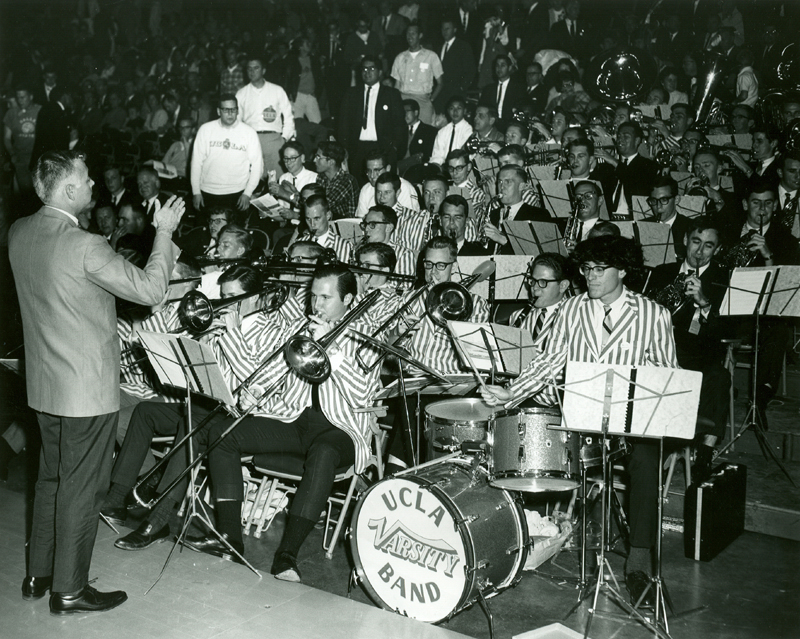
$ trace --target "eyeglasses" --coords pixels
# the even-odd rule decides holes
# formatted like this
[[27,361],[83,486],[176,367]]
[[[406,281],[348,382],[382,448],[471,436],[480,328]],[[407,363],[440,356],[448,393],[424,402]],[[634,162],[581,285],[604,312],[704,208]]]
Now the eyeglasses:
[[576,194],[575,193],[574,198],[578,200],[590,200],[595,198],[596,194],[593,192],[587,192],[585,193],[580,194]]
[[649,197],[646,200],[649,206],[654,207],[658,205],[662,207],[667,206],[671,200],[675,199],[676,196],[670,196],[668,197],[663,197],[659,198]]
[[533,287],[534,285],[541,289],[545,289],[549,284],[555,282],[560,281],[556,279],[534,278],[529,276],[525,276],[524,280],[529,286]]
[[387,225],[390,223],[383,221],[362,221],[360,224],[361,229],[364,230],[368,229],[371,230],[375,230],[378,225]]
[[455,262],[434,262],[427,260],[423,260],[423,266],[425,270],[431,270],[435,267],[439,271],[443,271],[449,266]]
[[295,161],[296,160],[300,157],[300,155],[297,155],[293,156],[284,156],[283,159],[286,163]]
[[453,172],[460,171],[466,168],[468,164],[464,164],[460,165],[455,165],[457,166],[449,165],[447,167],[448,171]]
[[611,267],[608,265],[601,265],[589,266],[583,263],[579,269],[581,273],[584,277],[588,277],[589,273],[593,275],[598,278],[603,276],[606,270]]
[[219,109],[221,113],[233,114],[238,112],[240,110],[237,108],[221,108]]
[[316,160],[327,160],[330,159],[318,153],[314,156],[315,161]]

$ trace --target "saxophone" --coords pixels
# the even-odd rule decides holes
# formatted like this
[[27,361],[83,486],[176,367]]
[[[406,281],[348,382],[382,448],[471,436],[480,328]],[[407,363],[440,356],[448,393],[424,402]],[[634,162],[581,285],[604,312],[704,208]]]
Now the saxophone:
[[564,243],[567,249],[571,251],[577,244],[581,240],[583,228],[583,222],[580,218],[580,213],[584,206],[583,200],[575,200],[572,190],[567,190],[573,203],[571,216],[567,221],[564,233]]

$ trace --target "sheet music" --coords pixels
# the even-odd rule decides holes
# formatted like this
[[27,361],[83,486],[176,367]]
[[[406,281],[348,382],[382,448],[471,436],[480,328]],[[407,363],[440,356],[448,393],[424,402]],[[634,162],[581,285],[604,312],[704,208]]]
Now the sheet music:
[[[778,267],[752,267],[750,268],[735,268],[732,273],[729,287],[726,292],[719,310],[721,316],[753,315],[759,300],[759,296],[764,288],[765,281],[771,280]],[[763,313],[769,298],[768,294],[764,295],[759,306],[759,313]],[[769,283],[766,290],[768,291],[771,285]]]
[[565,376],[562,428],[584,432],[602,432],[603,410],[608,369],[613,369],[611,401],[608,429],[610,434],[660,438],[667,437],[690,439],[694,437],[702,376],[700,372],[651,366],[638,367],[578,362],[568,362]]
[[479,371],[492,371],[492,360],[486,346],[486,340],[494,355],[495,372],[500,373],[506,373],[498,344],[490,323],[479,323],[448,321],[447,327],[453,337],[453,341],[462,363],[467,366],[470,358]]
[[284,212],[284,208],[274,196],[267,192],[260,197],[251,201],[250,204],[269,217],[273,217],[280,215]]
[[171,345],[175,337],[167,334],[147,331],[139,331],[139,336],[147,353],[152,366],[162,384],[184,389],[187,387],[186,378],[179,358],[175,353]]
[[800,274],[800,266],[778,266],[772,293],[768,298],[765,314],[771,316],[794,317],[800,317]]
[[361,220],[358,218],[348,218],[336,220],[332,223],[340,237],[347,240],[355,247],[356,245],[361,239],[363,235],[363,231],[360,226]]
[[670,225],[652,221],[617,221],[613,222],[620,228],[622,237],[636,240],[641,245],[644,259],[645,266],[654,267],[666,263],[673,263],[676,259],[673,240]]
[[227,405],[233,406],[236,402],[217,362],[211,347],[187,337],[182,336],[178,338],[191,365],[193,375],[200,385],[197,392],[222,401]]

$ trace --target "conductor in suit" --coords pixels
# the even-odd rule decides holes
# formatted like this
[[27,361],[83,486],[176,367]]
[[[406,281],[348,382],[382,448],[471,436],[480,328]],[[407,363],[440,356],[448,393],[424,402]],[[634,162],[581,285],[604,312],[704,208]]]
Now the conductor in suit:
[[44,153],[35,166],[33,180],[36,193],[45,204],[37,213],[17,221],[9,231],[9,256],[20,304],[25,344],[28,405],[36,412],[42,444],[34,503],[27,575],[21,587],[24,599],[39,599],[50,589],[50,612],[59,615],[107,610],[122,604],[128,596],[122,591],[100,593],[87,583],[102,496],[108,489],[118,417],[120,356],[117,336],[116,297],[147,306],[162,302],[179,249],[170,241],[184,211],[183,201],[172,198],[156,215],[157,231],[152,254],[142,271],[114,252],[103,236],[85,232],[79,226],[77,216],[90,206],[93,182],[81,156],[69,150]]
[[349,169],[362,186],[366,181],[364,163],[366,154],[377,146],[386,153],[390,164],[396,166],[397,159],[403,157],[406,151],[407,133],[401,96],[398,90],[381,84],[382,69],[380,59],[372,56],[365,56],[361,62],[361,71],[362,83],[350,88],[345,95],[340,113],[339,140],[347,150],[350,158]]

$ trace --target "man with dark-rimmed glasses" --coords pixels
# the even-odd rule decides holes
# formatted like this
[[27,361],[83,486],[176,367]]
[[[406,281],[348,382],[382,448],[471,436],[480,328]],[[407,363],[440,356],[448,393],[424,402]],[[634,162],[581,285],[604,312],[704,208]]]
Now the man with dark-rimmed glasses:
[[[624,286],[626,276],[644,267],[641,249],[632,239],[604,236],[586,240],[576,247],[574,257],[586,282],[587,292],[565,301],[555,320],[550,337],[542,352],[536,355],[525,370],[505,388],[491,385],[481,392],[488,405],[513,408],[529,398],[539,395],[547,386],[552,371],[563,371],[569,361],[678,368],[671,318],[663,307]],[[653,566],[651,552],[655,545],[659,523],[657,508],[659,447],[656,440],[634,439],[628,466],[630,477],[629,494],[630,551],[626,567],[626,583],[635,604],[647,587]],[[652,587],[643,603],[652,603]]]

